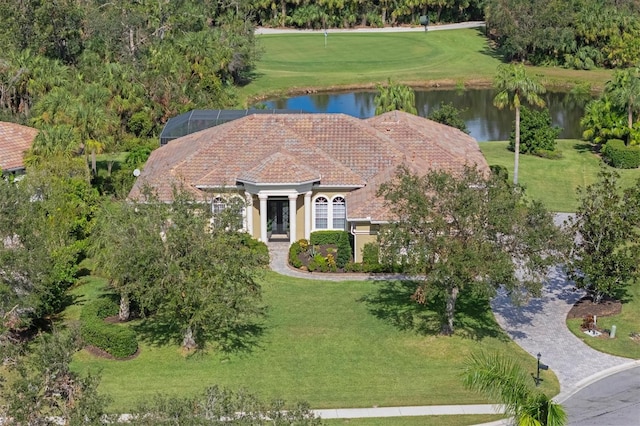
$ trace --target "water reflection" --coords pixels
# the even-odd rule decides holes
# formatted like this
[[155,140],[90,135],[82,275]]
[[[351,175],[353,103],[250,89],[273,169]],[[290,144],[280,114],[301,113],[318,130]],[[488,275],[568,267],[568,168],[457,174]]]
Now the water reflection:
[[[500,110],[493,106],[495,91],[491,89],[476,89],[474,90],[446,90],[416,91],[416,106],[420,116],[427,116],[433,109],[437,109],[441,102],[450,103],[462,111],[461,115],[466,123],[471,135],[479,141],[504,140],[509,138],[515,113],[508,109]],[[362,118],[372,117],[375,111],[374,98],[377,92],[345,92],[343,93],[329,93],[313,94],[283,99],[272,100],[265,103],[268,108],[303,110],[310,112],[339,112]],[[549,108],[553,124],[562,128],[559,138],[580,138],[581,132],[579,121],[583,114],[585,102],[589,99],[581,99],[568,93],[556,92],[548,92],[544,97]]]

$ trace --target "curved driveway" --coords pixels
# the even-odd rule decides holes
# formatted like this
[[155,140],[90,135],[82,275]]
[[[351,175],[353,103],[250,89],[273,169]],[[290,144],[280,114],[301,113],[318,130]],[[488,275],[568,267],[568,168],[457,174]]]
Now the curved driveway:
[[[501,292],[492,302],[492,309],[499,324],[515,342],[534,357],[540,352],[542,356],[541,361],[549,366],[558,377],[561,387],[561,393],[555,399],[563,400],[600,376],[603,371],[633,363],[630,359],[609,355],[592,349],[571,333],[566,326],[566,317],[573,304],[583,296],[584,292],[575,289],[571,283],[567,282],[560,266],[550,270],[548,282],[544,286],[542,297],[533,299],[525,306],[513,306],[505,292]],[[290,269],[287,264],[289,242],[269,243],[271,255],[271,268],[281,274],[300,278],[326,280],[368,280],[401,279],[402,275],[336,274],[315,274]],[[560,225],[570,216],[566,214],[556,214],[555,222]]]

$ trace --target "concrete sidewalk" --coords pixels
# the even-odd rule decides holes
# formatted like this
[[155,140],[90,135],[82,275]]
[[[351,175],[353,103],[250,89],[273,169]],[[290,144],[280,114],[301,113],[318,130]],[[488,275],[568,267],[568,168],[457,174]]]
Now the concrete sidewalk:
[[424,406],[388,407],[332,409],[311,410],[323,419],[374,418],[399,417],[421,416],[442,415],[483,415],[502,414],[504,410],[502,405],[490,405],[458,405]]
[[[410,32],[425,32],[424,26],[400,26],[398,27],[392,27],[374,28],[370,27],[346,29],[340,28],[335,28],[327,29],[328,36],[335,33],[348,33],[352,34],[367,33],[387,33]],[[255,31],[255,35],[288,34],[324,34],[325,30],[323,29],[316,30],[308,29],[270,28],[258,27]],[[428,26],[428,32],[434,31],[484,27],[485,21],[471,21],[451,24],[434,24]]]

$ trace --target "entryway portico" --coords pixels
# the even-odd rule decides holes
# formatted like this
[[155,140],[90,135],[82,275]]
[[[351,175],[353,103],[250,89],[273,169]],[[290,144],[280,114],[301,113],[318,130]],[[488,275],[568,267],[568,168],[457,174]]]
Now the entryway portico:
[[298,235],[298,213],[300,209],[298,207],[298,199],[302,194],[304,201],[302,208],[303,212],[302,229],[301,233],[305,239],[309,239],[311,231],[311,190],[300,193],[294,190],[261,190],[256,193],[259,200],[260,236],[260,241],[267,242],[269,238],[268,234],[269,220],[273,232],[277,234],[283,234],[288,233],[291,244],[301,238]]

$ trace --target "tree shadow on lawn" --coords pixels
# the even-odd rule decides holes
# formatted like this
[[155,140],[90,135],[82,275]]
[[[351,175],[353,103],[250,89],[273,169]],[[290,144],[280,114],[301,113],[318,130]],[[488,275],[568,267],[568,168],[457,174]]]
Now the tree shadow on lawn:
[[[257,321],[244,324],[237,324],[225,331],[213,330],[205,330],[202,341],[197,342],[200,348],[207,349],[211,347],[207,342],[213,343],[214,348],[226,354],[239,353],[249,353],[260,347],[259,343],[265,331],[265,326]],[[142,319],[139,323],[132,326],[140,341],[152,346],[159,347],[174,344],[182,345],[183,336],[182,331],[171,316],[155,314]]]
[[[363,297],[360,301],[366,304],[371,314],[401,330],[409,330],[414,331],[421,335],[435,335],[440,334],[445,315],[446,298],[443,294],[430,295],[424,305],[416,302],[411,298],[419,284],[414,281],[383,281],[378,283],[377,291]],[[507,336],[503,333],[493,317],[488,299],[474,295],[467,291],[462,291],[457,301],[454,323],[455,334],[463,337],[478,340],[488,337],[498,338],[508,340]]]
[[599,149],[597,145],[589,143],[590,142],[580,142],[582,143],[577,143],[573,145],[573,149],[580,153],[590,152],[596,154],[598,153]]
[[[499,50],[490,46],[488,40],[483,49],[478,52],[482,54],[498,60],[502,62],[505,62],[504,56],[499,52]],[[475,27],[476,31],[482,38],[487,38],[487,35],[485,27]]]

